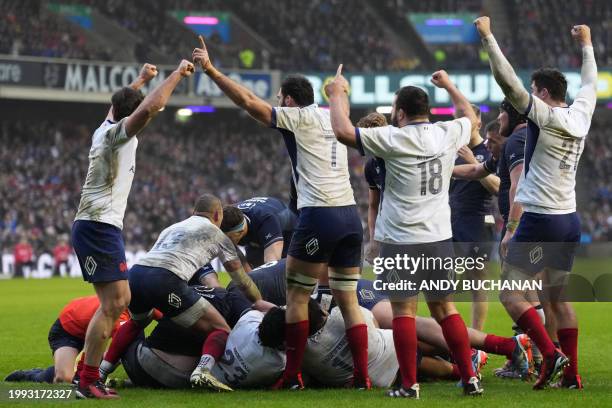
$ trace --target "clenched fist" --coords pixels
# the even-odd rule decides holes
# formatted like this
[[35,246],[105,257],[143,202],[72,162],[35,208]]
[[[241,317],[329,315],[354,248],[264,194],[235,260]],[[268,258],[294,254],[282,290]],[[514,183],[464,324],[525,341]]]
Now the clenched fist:
[[572,37],[582,46],[592,46],[590,27],[586,25],[577,25],[572,28],[571,33]]
[[183,59],[180,64],[177,70],[181,75],[183,77],[187,77],[194,73],[195,72],[195,68],[193,64],[187,60]]
[[474,21],[474,25],[475,25],[481,38],[484,38],[491,34],[490,19],[488,16],[481,16]]

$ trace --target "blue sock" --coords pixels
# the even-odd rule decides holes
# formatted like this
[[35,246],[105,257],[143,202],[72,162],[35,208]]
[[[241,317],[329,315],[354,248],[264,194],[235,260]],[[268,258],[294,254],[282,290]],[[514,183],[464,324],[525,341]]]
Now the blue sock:
[[33,381],[38,382],[42,382],[53,383],[55,373],[54,366],[51,366],[41,371],[33,376]]

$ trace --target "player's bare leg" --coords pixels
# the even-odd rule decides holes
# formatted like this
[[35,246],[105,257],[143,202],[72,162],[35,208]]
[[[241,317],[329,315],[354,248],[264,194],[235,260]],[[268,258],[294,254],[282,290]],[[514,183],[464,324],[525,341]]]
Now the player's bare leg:
[[211,372],[216,362],[222,357],[230,330],[231,330],[224,318],[215,308],[209,305],[205,310],[203,314],[189,329],[207,334],[206,340],[203,342],[200,361],[190,376],[190,381],[193,386],[204,387],[218,391],[233,391],[233,389],[215,378]]
[[432,317],[440,324],[445,340],[448,345],[450,352],[460,371],[465,395],[478,395],[482,394],[483,390],[477,377],[472,364],[471,353],[471,349],[467,329],[453,302],[450,299],[450,295],[440,300],[429,300],[427,301]]
[[112,282],[95,283],[94,288],[101,303],[88,326],[85,341],[86,352],[84,365],[79,375],[79,384],[76,395],[86,399],[91,396],[104,399],[118,398],[115,392],[106,388],[99,380],[99,366],[103,356],[107,341],[110,337],[114,323],[128,306],[130,299],[129,285],[127,280],[120,280]]
[[79,354],[79,350],[75,348],[67,346],[58,348],[53,354],[54,362],[54,367],[55,369],[53,381],[55,383],[71,383],[75,373],[75,360]]
[[352,386],[359,389],[371,389],[371,383],[368,374],[368,340],[367,327],[359,306],[356,291],[358,281],[360,277],[360,269],[356,267],[349,268],[329,267],[329,283],[333,296],[341,311],[344,320],[346,332],[346,337],[350,348],[354,363],[353,382]]
[[317,278],[327,272],[327,263],[313,263],[302,261],[290,255],[287,259],[287,298],[286,321],[286,341],[287,363],[282,376],[272,388],[277,389],[285,388],[296,389],[302,389],[301,369],[304,352],[309,331],[308,306],[310,295],[316,284]]
[[[488,298],[486,290],[473,290],[471,294],[472,296],[472,305],[471,328],[482,331],[484,327],[488,311]],[[469,272],[470,274],[469,278],[473,280],[480,281],[486,279],[488,273],[488,269],[486,266],[482,270],[478,269],[474,269]],[[488,267],[488,262],[486,264]]]
[[397,389],[389,390],[388,395],[391,397],[399,397],[419,399],[420,389],[417,379],[417,344],[416,323],[415,319],[418,303],[418,297],[414,296],[400,301],[391,301],[391,306],[393,314],[393,321],[392,323],[394,343],[400,369],[401,379],[401,386]]

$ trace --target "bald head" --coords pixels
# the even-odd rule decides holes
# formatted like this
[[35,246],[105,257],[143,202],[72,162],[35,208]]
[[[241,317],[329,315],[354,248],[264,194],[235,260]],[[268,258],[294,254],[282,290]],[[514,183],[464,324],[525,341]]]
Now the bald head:
[[205,193],[200,196],[196,201],[194,207],[194,215],[198,215],[206,217],[210,219],[215,225],[220,226],[223,218],[223,213],[222,206],[221,202],[219,198],[211,194]]

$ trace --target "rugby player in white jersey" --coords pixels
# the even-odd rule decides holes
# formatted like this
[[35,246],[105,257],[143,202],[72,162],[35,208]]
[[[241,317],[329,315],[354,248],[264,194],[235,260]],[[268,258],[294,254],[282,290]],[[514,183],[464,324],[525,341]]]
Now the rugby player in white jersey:
[[311,83],[303,76],[290,76],[283,81],[278,96],[280,107],[275,108],[217,70],[211,62],[203,40],[200,36],[201,47],[194,50],[193,59],[226,95],[238,106],[245,110],[260,123],[280,130],[283,135],[292,163],[294,181],[297,189],[299,217],[289,249],[287,260],[287,323],[286,327],[287,363],[285,371],[274,388],[302,389],[301,368],[308,331],[307,303],[319,277],[328,274],[330,287],[343,316],[354,363],[353,387],[361,389],[371,388],[367,370],[367,327],[359,309],[355,290],[360,276],[362,228],[349,179],[347,148],[336,141],[331,127],[329,111],[319,108],[314,102],[314,94]]
[[138,78],[128,87],[123,88],[112,95],[112,105],[104,122],[93,134],[87,175],[82,190],[80,203],[72,229],[72,243],[80,264],[84,280],[92,283],[101,304],[88,327],[85,342],[85,363],[82,370],[78,373],[79,383],[76,394],[80,398],[119,398],[115,392],[105,387],[99,380],[98,367],[101,361],[106,341],[110,335],[114,323],[127,306],[130,300],[124,245],[122,234],[123,219],[135,171],[135,160],[138,141],[136,136],[166,104],[172,93],[181,80],[194,72],[194,65],[184,59],[175,71],[155,89],[144,98],[139,89],[157,75],[157,68],[150,64],[145,64]]
[[[375,239],[381,243],[380,258],[424,257],[436,260],[453,256],[452,236],[448,192],[454,161],[458,150],[469,142],[471,132],[478,124],[478,120],[469,102],[450,81],[446,72],[440,71],[433,74],[432,81],[435,86],[445,89],[449,94],[457,112],[466,116],[452,121],[429,123],[429,105],[427,93],[420,88],[412,86],[401,87],[396,93],[391,117],[393,126],[373,128],[354,128],[349,117],[348,83],[342,75],[340,65],[335,79],[325,89],[330,99],[331,123],[337,139],[342,143],[385,160],[385,196],[376,223]],[[389,292],[393,311],[393,335],[402,377],[402,386],[387,393],[392,397],[419,398],[416,359],[417,341],[415,318],[421,284],[452,279],[453,271],[440,266],[411,270],[395,265],[391,268],[385,267],[384,278],[388,282],[400,279],[411,282],[412,287],[402,293]],[[452,355],[461,372],[464,393],[468,395],[480,395],[483,391],[471,363],[471,351],[466,326],[450,298],[451,291],[424,291],[432,316],[439,322]]]
[[518,112],[527,115],[528,122],[524,165],[515,200],[522,204],[524,211],[508,247],[504,271],[507,276],[519,279],[531,279],[538,273],[549,289],[546,294],[556,325],[561,350],[556,348],[533,307],[526,300],[522,292],[502,291],[501,300],[515,322],[536,344],[543,356],[543,365],[534,389],[541,389],[553,383],[563,370],[563,377],[555,386],[580,389],[582,385],[577,368],[578,356],[577,347],[578,329],[576,315],[571,305],[560,296],[566,278],[572,268],[575,251],[580,238],[580,222],[576,212],[575,179],[578,164],[596,105],[597,70],[589,27],[584,25],[573,26],[570,33],[582,49],[581,87],[571,105],[566,104],[567,81],[559,70],[548,68],[536,70],[532,75],[531,94],[527,91],[500,49],[492,33],[488,16],[475,19],[475,24],[489,57],[492,72],[506,97]]
[[139,333],[150,323],[153,312],[156,308],[178,325],[208,335],[203,345],[201,359],[191,376],[192,385],[206,387],[221,391],[232,391],[229,387],[215,379],[211,372],[216,361],[222,356],[230,328],[220,313],[192,287],[187,284],[197,271],[218,257],[234,282],[258,310],[267,310],[270,304],[262,300],[259,290],[244,270],[233,243],[219,228],[222,221],[223,211],[220,199],[210,194],[203,194],[196,202],[192,216],[165,229],[160,235],[151,250],[139,260],[129,271],[129,283],[132,296],[129,306],[131,319],[118,330],[100,368],[105,375],[112,372],[120,358]]

